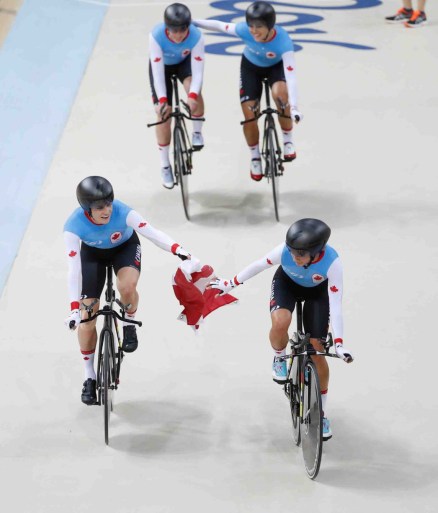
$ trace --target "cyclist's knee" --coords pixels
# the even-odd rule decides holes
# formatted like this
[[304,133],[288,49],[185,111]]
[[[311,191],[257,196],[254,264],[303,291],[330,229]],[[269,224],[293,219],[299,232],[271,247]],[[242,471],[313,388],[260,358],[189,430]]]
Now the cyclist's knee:
[[289,328],[292,318],[291,314],[288,310],[284,309],[280,309],[275,311],[271,314],[272,326],[272,330],[278,332],[287,332]]
[[118,288],[120,295],[124,297],[128,297],[136,293],[136,288],[137,284],[135,281],[127,280],[123,280],[125,281],[118,283]]

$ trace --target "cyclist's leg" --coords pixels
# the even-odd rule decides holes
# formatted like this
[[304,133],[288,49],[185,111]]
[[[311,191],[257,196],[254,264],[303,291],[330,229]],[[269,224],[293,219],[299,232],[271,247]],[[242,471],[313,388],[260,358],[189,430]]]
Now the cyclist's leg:
[[[156,126],[156,137],[159,151],[163,184],[167,188],[173,188],[173,176],[170,161],[171,124],[171,118],[167,122]],[[172,97],[172,87],[170,77],[173,70],[171,66],[165,66],[165,81],[168,104],[161,104],[156,92],[154,84],[154,80],[151,67],[149,63],[149,72],[152,100],[155,106],[155,110],[157,115],[157,121],[161,121],[163,117],[171,113]]]
[[[305,302],[303,317],[304,323],[306,330],[311,335],[310,342],[317,351],[324,352],[325,350],[320,339],[325,339],[327,335],[329,323],[329,302],[327,288],[327,280],[320,285],[309,290],[309,295]],[[324,420],[323,433],[324,440],[330,439],[331,435],[330,425],[327,419],[327,396],[329,384],[329,367],[325,356],[315,356],[311,358],[315,364],[320,382],[321,397]]]
[[[126,312],[127,319],[134,320],[139,300],[139,296],[137,290],[137,286],[141,270],[141,246],[136,232],[134,232],[130,239],[120,246],[113,258],[113,265],[117,277],[116,284],[118,290],[120,294],[120,300],[125,305],[130,305]],[[128,323],[124,323],[123,330],[124,334],[123,349],[127,352],[132,352],[136,350],[138,343],[135,326]]]
[[271,323],[271,329],[269,335],[270,342],[274,352],[273,373],[273,378],[276,382],[281,383],[285,381],[287,377],[287,368],[286,363],[280,359],[286,354],[286,347],[289,339],[288,330],[292,320],[292,313],[295,307],[296,300],[295,295],[291,288],[291,281],[280,266],[274,275],[271,286],[270,303]]
[[[87,306],[91,305],[94,301],[98,300],[93,307],[93,314],[99,309],[99,299],[105,283],[105,264],[101,262],[97,251],[106,251],[92,248],[82,243],[81,252],[82,284],[82,302]],[[96,375],[94,367],[94,361],[97,339],[96,320],[86,323],[80,324],[78,328],[78,337],[81,354],[84,364],[84,380],[81,398],[85,404],[94,404],[96,400]],[[82,316],[83,320],[88,317],[88,313],[83,309]]]
[[[240,70],[240,100],[242,110],[245,120],[254,118],[254,113],[252,109],[256,103],[260,101],[263,88],[262,83],[262,78],[260,75],[260,70],[242,55]],[[244,135],[247,143],[250,148],[259,147],[259,130],[256,120],[243,125]],[[260,152],[257,156],[251,151],[252,158],[256,157],[260,158]]]
[[296,156],[295,149],[293,143],[292,134],[293,124],[291,116],[291,111],[288,99],[288,93],[286,81],[284,74],[283,62],[281,61],[269,69],[269,81],[271,88],[273,97],[278,110],[282,111],[282,106],[286,106],[283,113],[290,118],[279,117],[279,123],[283,134],[284,152],[284,158],[288,161],[293,160]]
[[[178,78],[183,85],[188,98],[187,101],[190,108],[192,117],[195,118],[202,118],[204,115],[204,102],[201,90],[197,96],[194,93],[190,94],[192,80],[191,59],[190,55],[178,65]],[[195,119],[191,122],[193,123],[192,146],[197,150],[200,150],[204,145],[202,133],[203,121],[199,119]]]

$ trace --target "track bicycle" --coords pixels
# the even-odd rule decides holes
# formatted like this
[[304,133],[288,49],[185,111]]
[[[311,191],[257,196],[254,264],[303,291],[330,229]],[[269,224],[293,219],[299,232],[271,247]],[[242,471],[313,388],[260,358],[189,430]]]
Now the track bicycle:
[[[111,411],[113,411],[113,392],[118,389],[121,366],[124,356],[122,348],[122,340],[119,333],[118,320],[142,326],[142,321],[129,320],[125,316],[125,312],[131,305],[123,305],[120,300],[115,297],[115,292],[113,286],[113,268],[109,264],[106,271],[106,276],[105,306],[93,314],[93,309],[98,301],[97,299],[87,306],[82,303],[82,307],[88,312],[88,318],[82,320],[81,323],[89,322],[95,319],[99,316],[104,316],[103,327],[100,333],[99,338],[98,360],[97,367],[97,400],[96,405],[103,405],[104,427],[104,434],[105,442],[108,446],[109,440],[109,424]],[[119,306],[121,315],[114,310],[113,305],[115,303]],[[117,338],[117,344],[115,343],[114,330]]]
[[[188,181],[188,176],[191,175],[193,167],[192,158],[193,152],[198,151],[191,145],[184,119],[193,120],[190,108],[187,103],[180,99],[179,94],[177,76],[172,74],[171,79],[173,94],[175,101],[172,113],[158,122],[147,124],[147,127],[157,126],[165,123],[171,118],[175,119],[173,131],[174,167],[175,177],[175,184],[180,186],[185,215],[187,220],[190,220]],[[206,121],[202,116],[195,118],[200,121]],[[183,113],[180,103],[187,113]]]
[[294,441],[297,446],[302,445],[302,449],[306,474],[312,479],[316,478],[319,472],[322,456],[323,434],[323,414],[321,400],[320,382],[315,364],[312,360],[311,356],[321,356],[339,358],[336,354],[329,352],[334,343],[330,332],[326,339],[321,341],[326,351],[320,352],[315,350],[310,342],[310,335],[303,332],[302,309],[302,302],[298,301],[296,305],[297,329],[290,341],[291,352],[280,359],[287,362],[287,380],[284,386],[284,392],[289,400],[292,423],[292,433]]
[[281,112],[271,107],[270,93],[268,79],[264,77],[263,82],[266,106],[265,110],[260,110],[260,101],[256,102],[251,109],[254,113],[254,117],[241,121],[241,125],[256,121],[265,114],[264,122],[262,152],[265,163],[264,170],[264,176],[271,182],[273,195],[275,216],[276,220],[279,221],[279,177],[283,175],[284,170],[282,152],[280,148],[279,140],[274,118],[274,114],[280,117],[291,119],[291,117],[284,114],[287,105],[281,104]]

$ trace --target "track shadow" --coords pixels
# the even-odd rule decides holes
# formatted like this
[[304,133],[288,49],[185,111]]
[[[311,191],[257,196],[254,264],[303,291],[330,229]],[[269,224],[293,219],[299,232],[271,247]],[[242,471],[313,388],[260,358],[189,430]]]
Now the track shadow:
[[[371,425],[363,426],[357,418],[357,423],[348,418],[348,412],[344,413],[349,422],[344,422],[341,416],[336,417],[336,429],[335,436],[328,442],[324,442],[322,465],[317,479],[319,483],[345,490],[377,490],[381,495],[390,494],[397,490],[417,489],[429,486],[436,480],[438,465],[431,455],[414,452],[415,448],[410,444],[408,440],[404,441],[382,434],[382,429],[373,429]],[[361,426],[359,430],[351,427],[356,425]]]
[[[114,424],[114,433],[111,437],[110,442],[111,447],[116,450],[142,455],[143,454],[167,453],[172,454],[188,454],[205,451],[211,442],[211,435],[210,431],[211,417],[208,413],[185,403],[149,401],[125,402],[117,405],[111,420]],[[131,424],[130,431],[125,434],[117,434],[118,424]]]

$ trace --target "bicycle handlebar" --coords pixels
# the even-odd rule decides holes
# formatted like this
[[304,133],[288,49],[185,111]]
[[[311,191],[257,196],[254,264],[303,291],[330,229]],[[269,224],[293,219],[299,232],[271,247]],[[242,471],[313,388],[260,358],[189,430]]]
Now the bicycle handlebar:
[[[96,319],[97,317],[101,315],[108,316],[108,315],[117,317],[120,320],[131,324],[135,324],[139,326],[140,327],[142,326],[142,322],[128,319],[126,317],[122,316],[115,311],[111,309],[112,310],[108,310],[100,309],[102,310],[98,310],[95,314],[91,315],[86,319],[82,319],[80,323],[86,323]],[[70,321],[73,322],[75,321]]]
[[240,124],[243,125],[250,122],[256,121],[261,117],[266,114],[277,114],[279,118],[280,117],[282,118],[291,119],[291,116],[288,116],[284,114],[275,109],[269,108],[262,111],[252,118],[241,121]]
[[188,115],[182,112],[180,111],[182,110],[176,111],[172,111],[168,116],[157,122],[147,124],[147,128],[154,126],[160,125],[163,124],[172,118],[183,117],[189,120],[194,120],[205,121],[205,117],[199,117],[193,118],[191,114],[191,110],[187,103],[185,103],[182,99],[181,102],[188,113]]

